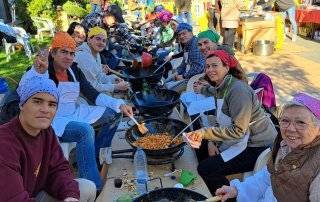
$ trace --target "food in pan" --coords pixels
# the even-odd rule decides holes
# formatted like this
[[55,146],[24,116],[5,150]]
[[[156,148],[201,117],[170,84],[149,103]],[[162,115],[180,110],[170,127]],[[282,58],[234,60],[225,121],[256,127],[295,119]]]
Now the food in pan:
[[[165,132],[166,133],[160,133],[152,134],[144,136],[133,142],[133,145],[137,147],[140,147],[144,149],[154,150],[165,149],[169,147],[173,138],[169,133]],[[174,141],[174,145],[179,145],[183,141],[181,137],[179,137]]]

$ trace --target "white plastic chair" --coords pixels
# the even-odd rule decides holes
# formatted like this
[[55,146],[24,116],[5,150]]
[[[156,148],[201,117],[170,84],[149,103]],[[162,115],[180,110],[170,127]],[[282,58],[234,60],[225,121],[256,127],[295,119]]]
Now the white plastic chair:
[[67,160],[69,160],[69,155],[72,149],[76,147],[76,142],[67,143],[63,142],[64,143],[60,142],[60,145],[62,149],[64,155]]
[[37,33],[36,37],[39,41],[39,38],[42,42],[43,38],[43,32],[50,32],[50,34],[53,38],[55,31],[55,27],[53,22],[49,19],[37,17],[31,17],[32,21],[33,21],[34,25],[37,29]]
[[[191,91],[189,92],[194,92],[193,85],[196,81],[197,81],[206,74],[202,73],[202,74],[198,74],[193,76],[189,79],[187,83],[187,87],[185,92]],[[184,104],[180,103],[180,116],[183,117],[184,117],[185,113],[184,115],[184,110],[185,110],[183,105]]]
[[6,62],[9,62],[11,58],[11,54],[14,54],[15,52],[15,43],[7,43],[6,39],[3,38],[2,41],[3,46],[4,46],[6,57]]
[[271,158],[272,153],[270,148],[268,148],[264,150],[259,156],[256,161],[253,171],[249,172],[247,172],[243,173],[243,181],[246,178],[255,174],[259,171],[266,165],[267,165],[268,160]]

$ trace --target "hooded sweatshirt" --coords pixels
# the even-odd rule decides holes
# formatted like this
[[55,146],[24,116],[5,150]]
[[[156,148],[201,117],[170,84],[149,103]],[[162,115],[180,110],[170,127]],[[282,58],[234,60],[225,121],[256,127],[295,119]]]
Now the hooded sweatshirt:
[[103,67],[101,61],[100,54],[97,54],[96,58],[92,53],[90,48],[86,42],[80,46],[78,47],[75,58],[75,61],[84,74],[86,78],[94,88],[98,91],[102,93],[112,93],[115,89],[115,81],[118,77],[114,75],[106,75],[104,71],[103,72]]

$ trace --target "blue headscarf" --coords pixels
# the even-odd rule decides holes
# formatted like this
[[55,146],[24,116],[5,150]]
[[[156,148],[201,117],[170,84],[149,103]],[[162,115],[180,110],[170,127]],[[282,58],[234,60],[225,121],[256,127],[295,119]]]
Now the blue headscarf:
[[164,10],[164,7],[162,5],[158,5],[154,7],[156,8],[153,10],[157,13],[158,13]]
[[177,31],[178,33],[184,30],[189,30],[187,31],[192,32],[193,29],[191,25],[187,23],[179,23],[177,29]]
[[17,92],[20,98],[20,102],[19,105],[21,106],[25,103],[26,103],[29,98],[38,93],[47,93],[55,97],[57,103],[59,99],[58,90],[54,81],[48,78],[37,76],[25,80],[25,82],[17,88]]

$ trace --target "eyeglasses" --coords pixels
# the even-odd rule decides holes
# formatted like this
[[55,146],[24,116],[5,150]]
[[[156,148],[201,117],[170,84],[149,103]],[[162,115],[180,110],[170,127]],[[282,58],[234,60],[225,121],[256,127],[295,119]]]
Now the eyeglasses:
[[279,120],[279,124],[281,128],[288,128],[292,122],[293,126],[297,129],[295,130],[305,130],[308,126],[310,124],[300,120],[294,120],[294,121],[284,118],[283,118]]

